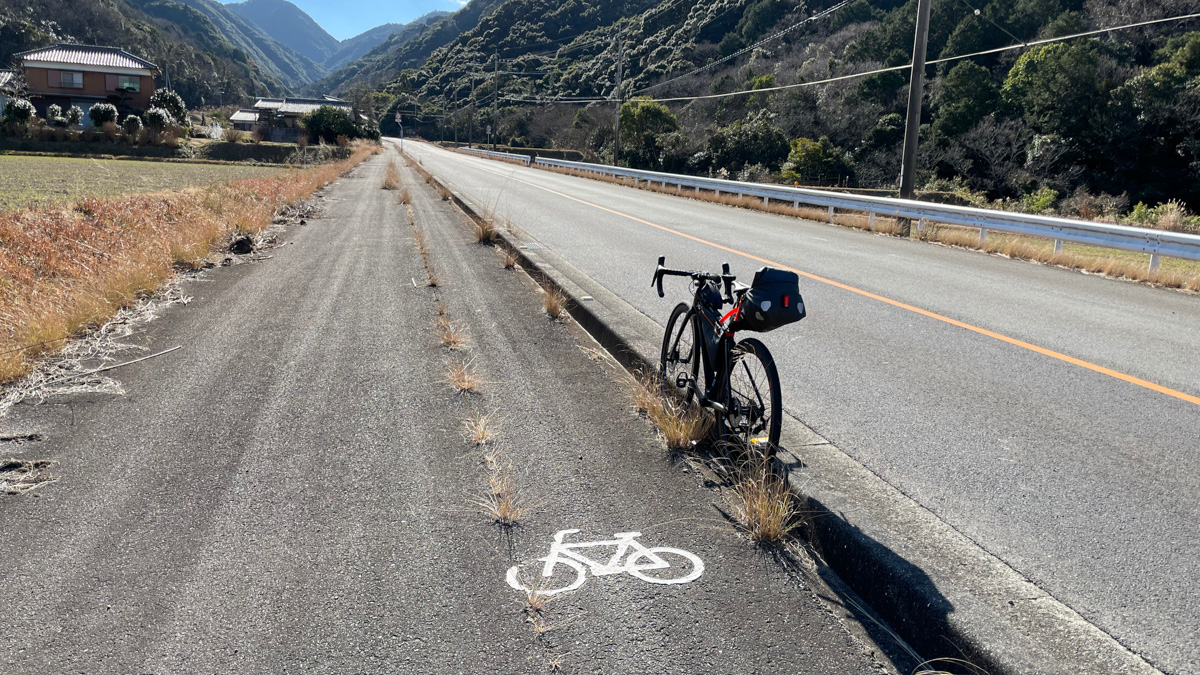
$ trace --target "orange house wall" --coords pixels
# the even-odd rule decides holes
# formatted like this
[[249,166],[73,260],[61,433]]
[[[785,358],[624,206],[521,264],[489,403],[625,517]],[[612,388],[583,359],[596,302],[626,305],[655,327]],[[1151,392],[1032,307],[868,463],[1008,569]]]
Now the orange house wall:
[[[31,67],[25,69],[27,87],[31,94],[39,94],[68,97],[75,96],[83,96],[103,98],[113,93],[106,89],[106,74],[99,72],[83,72],[83,88],[64,88],[51,85],[49,81],[49,69]],[[131,99],[126,103],[130,108],[149,109],[149,101],[155,90],[153,78],[148,76],[140,76],[141,92],[127,94]],[[68,66],[59,70],[72,71]]]

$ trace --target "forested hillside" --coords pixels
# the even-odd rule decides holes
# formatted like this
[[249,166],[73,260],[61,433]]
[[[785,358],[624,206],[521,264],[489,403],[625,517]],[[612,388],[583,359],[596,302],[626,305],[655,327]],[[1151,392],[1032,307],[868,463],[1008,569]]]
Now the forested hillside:
[[8,64],[13,53],[61,42],[70,42],[116,46],[155,63],[170,75],[172,86],[182,95],[189,106],[237,104],[256,94],[282,93],[288,88],[278,75],[262,68],[259,60],[229,41],[207,16],[193,8],[171,0],[138,0],[137,5],[118,0],[39,0],[35,2],[0,0],[0,63]]
[[[425,134],[465,134],[471,113],[478,129],[491,122],[492,89],[499,89],[497,126],[501,141],[517,145],[577,147],[604,161],[612,157],[613,104],[546,104],[546,99],[611,97],[615,91],[617,52],[625,54],[625,95],[677,100],[626,106],[621,156],[636,165],[669,170],[822,183],[891,188],[898,177],[908,78],[904,70],[857,77],[853,75],[907,64],[911,57],[916,0],[811,0],[654,0],[617,5],[599,0],[507,0],[468,27],[466,17],[454,15],[460,33],[433,49],[426,33],[421,50],[411,46],[392,55],[388,66],[400,72],[381,89],[393,100],[388,109],[421,110]],[[1169,22],[961,59],[956,57],[1010,45],[1196,12],[1191,0],[934,0],[929,45],[930,66],[918,169],[921,184],[957,189],[969,198],[1009,199],[1013,207],[1115,216],[1140,201],[1154,204],[1178,198],[1200,207],[1200,22]],[[492,77],[496,56],[502,59],[498,80]],[[678,77],[705,65],[713,66],[687,77]],[[786,30],[784,37],[755,43]]]
[[340,42],[321,27],[305,12],[287,0],[244,0],[246,1],[224,5],[227,9],[247,20],[271,37],[318,64],[324,64],[329,57],[340,49]]

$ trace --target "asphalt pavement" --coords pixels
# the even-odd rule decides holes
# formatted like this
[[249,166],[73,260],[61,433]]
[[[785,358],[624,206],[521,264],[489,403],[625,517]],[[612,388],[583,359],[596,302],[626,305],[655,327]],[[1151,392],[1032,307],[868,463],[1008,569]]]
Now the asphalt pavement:
[[1195,496],[1200,485],[1200,411],[1195,403],[1170,393],[1200,396],[1200,304],[1194,296],[981,254],[658,194],[476,158],[413,143],[409,152],[463,195],[515,224],[528,236],[653,320],[662,323],[684,287],[667,285],[673,296],[661,301],[647,284],[657,256],[666,254],[668,266],[715,269],[725,260],[747,278],[766,259],[819,276],[801,281],[810,317],[798,326],[764,336],[780,366],[786,410],[855,460],[1154,666],[1171,673],[1200,673],[1200,592],[1194,582],[1200,575],[1200,510]]
[[[180,287],[192,301],[170,307],[125,340],[153,354],[177,346],[179,350],[113,371],[124,393],[101,391],[26,401],[0,420],[0,437],[35,434],[0,446],[6,456],[51,460],[56,481],[0,500],[0,666],[4,673],[329,672],[401,673],[592,672],[887,673],[876,646],[838,616],[838,598],[805,572],[813,564],[799,551],[763,550],[738,533],[727,518],[731,505],[698,466],[670,459],[648,423],[633,414],[620,380],[562,324],[546,317],[534,292],[489,249],[474,243],[462,218],[406,169],[415,214],[441,285],[430,289],[407,207],[380,187],[391,152],[375,158],[325,190],[326,214],[289,228],[261,260],[210,271]],[[509,581],[509,569],[536,570],[562,530],[565,544],[637,540],[650,554],[611,561],[612,544],[585,549],[598,564],[561,565],[583,584],[534,612]],[[496,466],[505,467],[522,510],[517,527],[501,527],[482,507]],[[439,304],[466,335],[471,348],[451,354],[440,344],[433,326]],[[484,384],[478,394],[457,394],[447,383],[446,365],[465,357]],[[477,414],[491,415],[498,439],[480,449],[467,442],[462,422]],[[668,571],[641,570],[651,553],[667,560]],[[629,570],[679,584],[650,583]]]

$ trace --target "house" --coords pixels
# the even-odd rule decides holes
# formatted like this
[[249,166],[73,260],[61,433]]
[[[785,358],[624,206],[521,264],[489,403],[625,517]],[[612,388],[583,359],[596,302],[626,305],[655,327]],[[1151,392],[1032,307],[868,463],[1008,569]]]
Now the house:
[[75,104],[85,111],[85,125],[91,123],[86,113],[93,104],[107,102],[115,105],[121,115],[138,114],[150,107],[150,98],[155,90],[154,76],[159,72],[155,65],[120,49],[112,47],[66,44],[56,45],[14,54],[14,58],[23,71],[29,99],[37,109],[39,116],[44,116],[49,105],[55,104],[64,110]]
[[366,123],[366,118],[354,111],[353,106],[345,100],[329,96],[318,98],[259,98],[251,109],[241,109],[230,118],[231,124],[237,129],[248,131],[263,129],[265,136],[270,140],[280,142],[294,142],[302,132],[301,120],[306,115],[315,111],[322,106],[331,106],[343,109],[356,120],[357,124]]

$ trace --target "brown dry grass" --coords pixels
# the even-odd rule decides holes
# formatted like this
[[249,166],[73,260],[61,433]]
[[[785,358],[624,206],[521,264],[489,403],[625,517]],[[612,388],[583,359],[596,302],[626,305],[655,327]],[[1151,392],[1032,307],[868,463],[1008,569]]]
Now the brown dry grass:
[[412,200],[411,194],[407,188],[400,192],[398,198],[399,202],[406,205],[411,204]]
[[784,478],[775,471],[771,462],[760,456],[737,468],[734,472],[732,490],[737,499],[734,510],[739,523],[753,540],[768,543],[781,543],[800,523],[800,510],[797,503],[797,499]]
[[566,299],[560,291],[548,284],[543,284],[542,289],[542,297],[544,309],[548,316],[556,320],[561,320],[566,310]]
[[488,479],[489,487],[488,492],[477,502],[496,523],[506,527],[511,527],[518,524],[523,513],[519,498],[510,471],[507,467],[498,466],[490,472]]
[[475,372],[468,360],[450,362],[447,368],[446,381],[460,394],[472,394],[479,393],[482,389],[484,382]]
[[465,438],[474,446],[483,446],[495,441],[499,434],[499,423],[495,413],[482,414],[477,412],[464,421]]
[[630,384],[630,396],[635,409],[638,413],[646,416],[658,429],[668,450],[682,450],[691,449],[707,436],[713,423],[712,417],[701,410],[684,404],[665,394],[658,385],[656,378],[642,376],[633,379]]
[[443,346],[452,351],[459,351],[467,348],[468,344],[467,339],[466,332],[461,328],[452,322],[445,320],[445,316],[439,316],[435,323],[437,328],[439,338]]
[[504,269],[515,270],[518,260],[515,254],[511,250],[506,250],[504,254]]
[[386,190],[399,190],[402,184],[402,177],[394,161],[387,166],[385,178],[380,187]]
[[178,268],[200,268],[212,250],[234,233],[256,234],[271,225],[277,215],[302,201],[371,155],[374,146],[363,144],[345,161],[265,178],[241,180],[219,185],[173,193],[82,200],[74,205],[25,209],[0,213],[0,348],[0,383],[11,381],[29,372],[42,356],[61,347],[62,340],[103,323],[123,307],[130,306],[171,279]]
[[449,201],[451,195],[450,191],[439,183],[436,185],[436,189],[439,196],[442,201]]
[[473,221],[472,225],[474,234],[477,242],[485,244],[490,244],[495,241],[498,235],[494,223],[490,220],[484,219],[477,221]]

